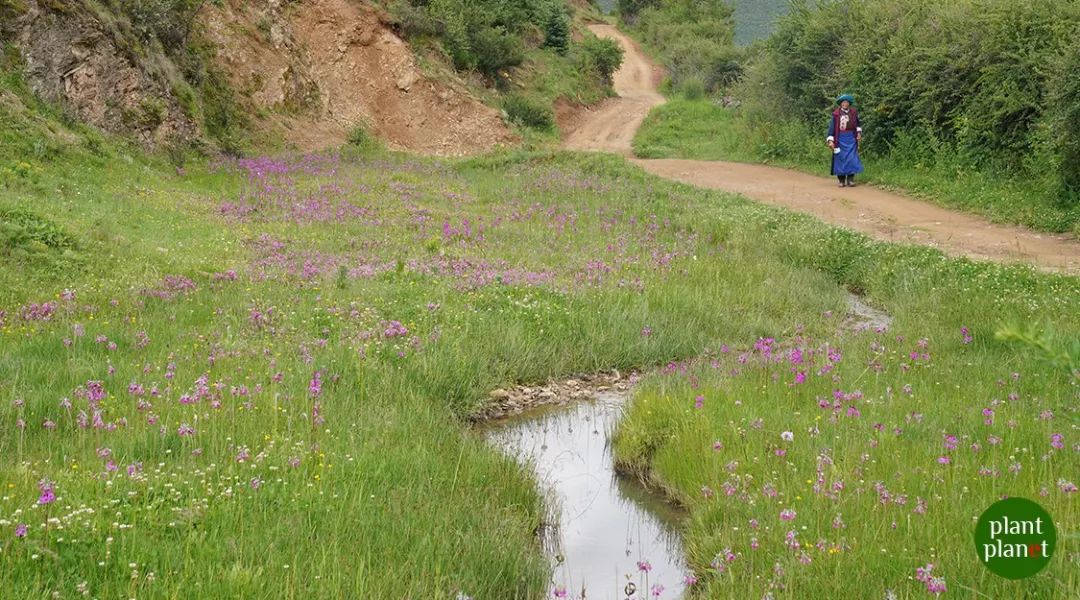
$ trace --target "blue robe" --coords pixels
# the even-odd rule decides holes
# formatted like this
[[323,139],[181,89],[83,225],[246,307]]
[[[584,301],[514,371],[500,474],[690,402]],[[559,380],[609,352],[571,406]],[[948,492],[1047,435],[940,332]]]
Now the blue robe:
[[859,125],[857,112],[852,108],[849,113],[848,129],[842,129],[839,121],[840,111],[835,111],[830,121],[829,136],[833,137],[836,144],[840,151],[833,153],[832,158],[831,174],[835,176],[852,175],[864,172],[858,153],[858,143],[856,137]]

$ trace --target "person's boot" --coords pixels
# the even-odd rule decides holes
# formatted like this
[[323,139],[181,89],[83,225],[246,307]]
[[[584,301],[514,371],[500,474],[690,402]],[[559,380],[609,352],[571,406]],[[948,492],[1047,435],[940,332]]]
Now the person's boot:
[[847,180],[845,176],[843,175],[839,175],[841,176],[838,176],[839,187],[845,187],[847,184]]
[[846,185],[849,187],[855,187],[854,175],[848,175],[846,179]]

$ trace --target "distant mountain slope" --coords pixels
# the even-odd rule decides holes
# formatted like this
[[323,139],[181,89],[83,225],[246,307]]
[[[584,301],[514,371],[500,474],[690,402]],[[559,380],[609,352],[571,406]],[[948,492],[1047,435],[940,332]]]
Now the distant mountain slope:
[[735,10],[734,15],[735,32],[734,40],[737,45],[744,46],[756,40],[766,38],[773,31],[776,19],[788,12],[791,0],[731,0]]

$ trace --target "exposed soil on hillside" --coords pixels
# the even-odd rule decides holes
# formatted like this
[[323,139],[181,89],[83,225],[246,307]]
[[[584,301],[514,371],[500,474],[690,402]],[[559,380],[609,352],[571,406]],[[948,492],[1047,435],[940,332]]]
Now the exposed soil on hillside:
[[[391,148],[447,157],[482,152],[517,141],[497,110],[483,104],[453,77],[430,78],[419,68],[411,47],[388,27],[382,10],[361,0],[228,0],[204,3],[196,17],[199,23],[193,41],[209,42],[215,66],[224,71],[244,111],[251,115],[255,143],[307,151],[342,145],[359,126]],[[0,37],[14,41],[23,59],[25,80],[37,95],[61,106],[72,117],[113,133],[131,136],[147,147],[201,137],[199,126],[180,100],[186,83],[178,65],[155,43],[140,39],[117,10],[98,3],[27,0],[0,22]]]
[[[704,187],[739,193],[757,200],[812,214],[826,221],[854,229],[883,240],[931,245],[950,255],[1007,262],[1026,262],[1046,270],[1080,274],[1080,243],[1072,236],[1034,232],[1021,227],[995,224],[977,216],[955,211],[872,187],[838,188],[832,179],[769,166],[728,162],[673,159],[632,159],[635,164],[656,175]],[[615,76],[615,89],[619,96],[606,102],[597,109],[566,118],[564,145],[567,149],[609,151],[630,156],[633,136],[650,109],[664,101],[656,89],[655,67],[633,42],[611,25],[597,25],[590,28],[599,36],[615,39],[623,46],[626,56],[623,66]]]
[[385,25],[374,7],[352,0],[304,0],[283,5],[277,0],[250,2],[231,0],[219,7],[208,2],[200,16],[217,51],[216,63],[228,73],[233,86],[261,116],[257,125],[267,137],[278,137],[288,146],[305,151],[343,144],[352,130],[360,125],[391,148],[443,156],[478,153],[516,140],[497,111],[483,104],[461,85],[429,78],[419,69],[410,46]]

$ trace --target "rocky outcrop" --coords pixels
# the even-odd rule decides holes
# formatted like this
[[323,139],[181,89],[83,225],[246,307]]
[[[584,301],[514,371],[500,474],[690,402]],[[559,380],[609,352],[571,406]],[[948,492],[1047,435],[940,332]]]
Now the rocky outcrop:
[[552,380],[545,384],[528,386],[520,385],[496,389],[490,392],[480,410],[471,416],[471,420],[478,422],[498,419],[522,413],[527,410],[546,405],[560,405],[576,401],[593,399],[604,392],[626,392],[638,379],[638,375],[635,371],[625,377],[617,370],[591,374],[582,374],[572,378],[561,380]]
[[119,28],[114,20],[102,17],[81,3],[38,2],[26,0],[17,16],[5,24],[5,30],[20,50],[24,64],[24,76],[30,88],[40,97],[63,107],[71,116],[110,132],[133,135],[145,145],[152,146],[172,138],[190,138],[197,135],[197,126],[191,117],[186,115],[173,94],[169,71],[175,68],[159,60],[156,67],[149,66],[150,56],[138,56],[138,50]]

